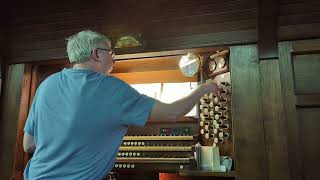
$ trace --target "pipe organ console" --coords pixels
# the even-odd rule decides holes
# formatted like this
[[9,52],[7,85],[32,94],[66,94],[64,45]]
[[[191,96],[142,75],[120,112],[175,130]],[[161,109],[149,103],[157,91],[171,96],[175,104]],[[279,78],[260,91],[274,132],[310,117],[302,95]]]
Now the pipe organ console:
[[[176,76],[182,73],[176,67],[181,56],[157,58],[143,62],[139,60],[139,63],[144,63],[149,64],[145,67],[152,69],[144,69],[144,75],[140,77],[141,72],[133,74],[138,76],[146,82],[170,82],[175,78],[175,82],[191,82],[196,84],[197,78],[201,84],[206,81],[212,81],[222,88],[220,92],[206,94],[199,99],[196,116],[179,118],[176,123],[168,122],[156,122],[148,121],[144,128],[133,127],[129,127],[117,154],[116,161],[112,172],[105,179],[142,179],[132,175],[145,175],[146,172],[150,174],[169,173],[179,173],[184,172],[187,176],[196,174],[201,171],[199,164],[199,156],[196,149],[198,144],[202,146],[219,147],[219,155],[221,156],[234,158],[234,154],[231,107],[231,93],[232,93],[229,69],[228,50],[211,53],[206,51],[200,52],[201,62],[197,64],[200,72],[192,72],[198,75],[192,77]],[[31,84],[24,86],[23,90],[24,94],[23,98],[26,102],[31,102],[37,86],[48,76],[68,66],[68,63],[62,63],[42,65],[37,63],[26,66],[25,75],[25,82]],[[17,170],[16,174],[21,174],[29,158],[29,155],[24,154],[21,146],[17,146],[15,162],[15,166]],[[135,81],[131,71],[128,74],[118,71],[119,77],[128,77],[128,81]],[[128,60],[122,69],[126,70],[133,67],[134,60]],[[158,73],[166,73],[165,76],[154,75],[158,68],[164,65],[168,67]],[[19,132],[23,131],[26,115],[19,123]],[[17,134],[17,141],[22,144],[22,134]],[[234,177],[234,173],[226,175],[222,175],[222,177]],[[29,105],[20,107],[27,112]],[[176,60],[176,64],[171,62]],[[165,81],[161,78],[167,78]],[[182,179],[176,177],[173,179]],[[234,171],[233,167],[230,171]],[[147,73],[150,71],[151,75]]]
[[199,116],[199,141],[201,145],[219,147],[220,156],[227,156],[234,160],[233,130],[232,127],[231,102],[231,91],[232,93],[231,84],[229,66],[228,56],[229,50],[224,50],[211,55],[204,55],[203,58],[205,60],[203,64],[204,65],[203,70],[204,68],[203,77],[203,81],[212,81],[218,85],[221,90],[217,93],[212,93],[206,94],[200,99],[199,108],[200,113]]
[[221,156],[228,156],[234,159],[233,150],[231,103],[231,86],[228,57],[228,49],[214,54],[207,54],[202,55],[202,76],[203,82],[209,80],[214,82],[221,88],[221,92],[206,94],[199,99],[198,108],[198,117],[174,123],[162,123],[150,122],[143,128],[130,127],[125,137],[117,155],[116,162],[113,171],[118,173],[139,172],[167,172],[190,171],[197,171],[201,170],[197,166],[195,152],[195,145],[199,143],[204,146],[208,146],[219,147]]

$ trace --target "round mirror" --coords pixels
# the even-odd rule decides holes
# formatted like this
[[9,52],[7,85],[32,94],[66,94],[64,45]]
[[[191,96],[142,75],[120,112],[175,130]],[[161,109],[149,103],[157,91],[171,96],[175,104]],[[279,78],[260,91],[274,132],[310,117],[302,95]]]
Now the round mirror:
[[197,74],[200,68],[201,60],[199,55],[195,53],[189,53],[186,55],[182,56],[180,61],[179,64],[180,70],[184,76],[188,77],[192,77]]

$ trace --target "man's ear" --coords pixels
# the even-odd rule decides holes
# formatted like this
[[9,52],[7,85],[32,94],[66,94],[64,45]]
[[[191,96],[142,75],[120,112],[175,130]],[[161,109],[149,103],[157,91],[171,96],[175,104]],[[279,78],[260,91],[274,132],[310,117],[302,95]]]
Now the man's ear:
[[95,47],[92,51],[92,54],[91,55],[93,60],[97,62],[99,62],[99,57],[98,52],[96,48]]

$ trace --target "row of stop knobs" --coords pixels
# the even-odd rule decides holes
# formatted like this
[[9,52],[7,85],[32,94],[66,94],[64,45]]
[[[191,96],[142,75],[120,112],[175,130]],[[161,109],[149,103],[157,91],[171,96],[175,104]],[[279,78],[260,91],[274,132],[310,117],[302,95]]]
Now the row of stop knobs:
[[135,164],[121,164],[117,163],[113,166],[116,168],[135,168]]
[[218,95],[212,93],[208,94],[205,94],[200,100],[201,103],[200,108],[201,113],[200,114],[201,121],[200,122],[200,133],[207,139],[213,139],[213,145],[215,145],[219,143],[224,143],[225,139],[230,137],[229,132],[230,126],[228,122],[229,118],[229,98],[227,98],[229,95],[229,91],[225,89],[218,93]]
[[119,157],[140,157],[141,155],[141,153],[139,152],[118,152],[117,155]]

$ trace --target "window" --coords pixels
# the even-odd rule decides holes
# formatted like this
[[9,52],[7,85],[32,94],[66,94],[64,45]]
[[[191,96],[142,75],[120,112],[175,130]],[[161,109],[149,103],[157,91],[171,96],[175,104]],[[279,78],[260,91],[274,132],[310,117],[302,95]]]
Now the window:
[[[181,83],[160,83],[140,84],[131,84],[131,86],[141,93],[165,103],[171,103],[188,95],[198,86],[198,82],[183,82]],[[185,116],[190,116],[194,117],[197,116],[197,110],[196,106]]]

